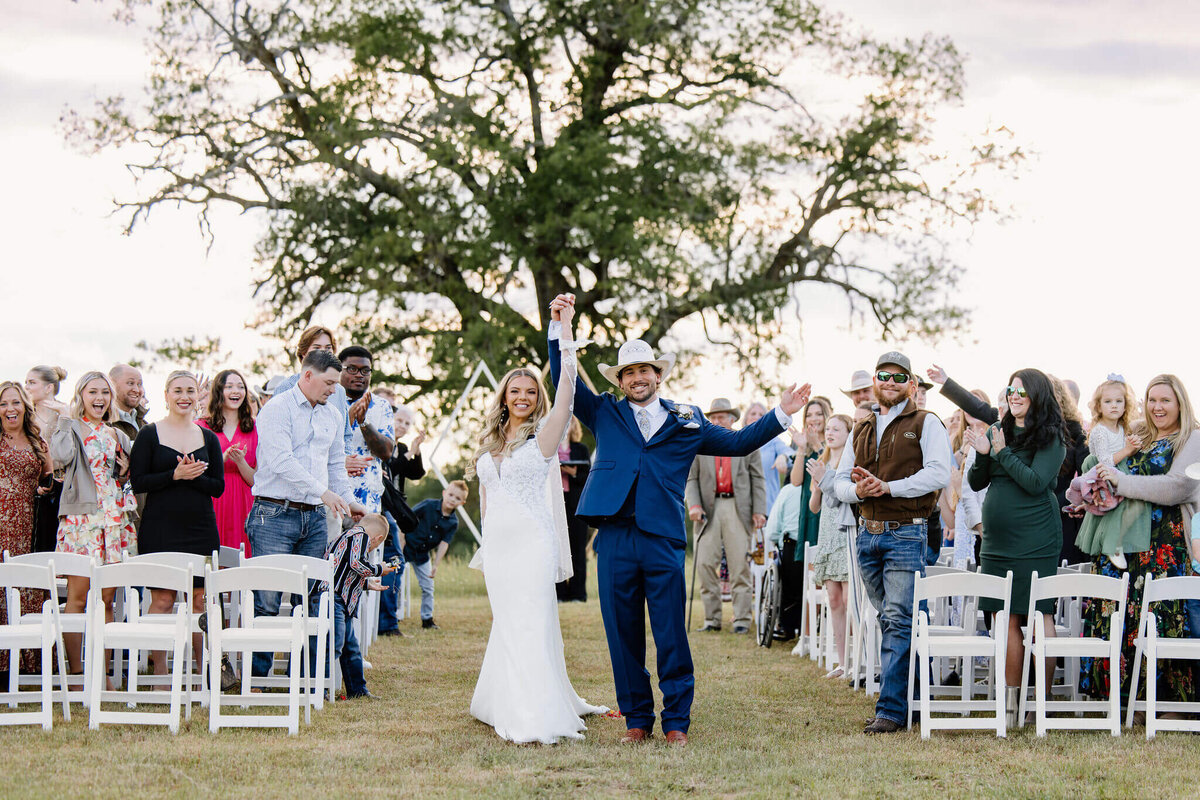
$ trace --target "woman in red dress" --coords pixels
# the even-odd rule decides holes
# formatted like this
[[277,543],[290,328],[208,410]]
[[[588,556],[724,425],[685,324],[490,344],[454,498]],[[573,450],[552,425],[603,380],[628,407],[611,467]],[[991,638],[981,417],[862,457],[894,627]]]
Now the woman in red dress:
[[245,532],[245,523],[253,503],[251,488],[254,482],[258,438],[250,403],[247,384],[241,374],[235,370],[223,370],[212,380],[206,414],[197,423],[217,434],[224,457],[225,490],[222,495],[213,499],[221,545],[236,548],[245,544],[247,558],[251,555],[250,545]]
[[[39,480],[53,473],[47,447],[42,438],[34,416],[34,405],[22,386],[13,382],[0,383],[0,501],[0,548],[14,556],[30,553],[34,527],[34,503],[39,491]],[[38,613],[45,598],[40,591],[23,590],[21,594],[21,613]],[[39,652],[25,649],[21,656],[21,670],[27,674],[40,670]],[[0,671],[9,670],[8,650],[0,653]],[[11,622],[7,615],[7,601],[0,595],[0,610],[6,623]]]

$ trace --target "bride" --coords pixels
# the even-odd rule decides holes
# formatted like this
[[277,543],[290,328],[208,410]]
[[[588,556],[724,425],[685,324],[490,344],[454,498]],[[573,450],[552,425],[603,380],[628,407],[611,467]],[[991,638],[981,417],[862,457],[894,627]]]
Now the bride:
[[582,739],[585,727],[580,715],[605,713],[608,708],[589,705],[576,694],[566,673],[555,584],[571,576],[572,570],[557,453],[571,421],[576,368],[575,351],[580,345],[571,340],[572,305],[554,308],[553,317],[562,324],[561,347],[564,373],[551,409],[537,372],[518,367],[506,374],[487,413],[473,467],[480,481],[484,540],[470,566],[483,570],[494,622],[470,709],[473,716],[492,726],[500,737],[518,743],[555,743],[559,738]]

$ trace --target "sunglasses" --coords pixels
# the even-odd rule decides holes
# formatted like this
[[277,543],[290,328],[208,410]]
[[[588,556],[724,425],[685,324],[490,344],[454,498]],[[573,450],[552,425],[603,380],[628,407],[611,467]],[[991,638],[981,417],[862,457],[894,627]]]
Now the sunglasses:
[[1006,396],[1010,397],[1015,395],[1021,398],[1028,398],[1028,391],[1023,387],[1008,386],[1006,389]]
[[876,379],[883,383],[890,381],[899,384],[909,383],[910,378],[909,373],[899,372],[893,373],[884,371],[880,371],[875,374]]

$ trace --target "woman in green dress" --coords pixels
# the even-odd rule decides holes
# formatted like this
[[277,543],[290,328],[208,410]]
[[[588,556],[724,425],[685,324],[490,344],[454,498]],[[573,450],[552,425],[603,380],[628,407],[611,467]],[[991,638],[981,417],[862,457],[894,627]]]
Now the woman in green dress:
[[[1192,521],[1200,495],[1200,482],[1186,476],[1187,467],[1200,461],[1200,443],[1194,411],[1184,387],[1175,375],[1163,374],[1151,380],[1144,399],[1145,421],[1134,429],[1143,442],[1143,448],[1125,460],[1129,473],[1105,465],[1098,468],[1100,477],[1110,481],[1118,495],[1148,502],[1151,516],[1149,550],[1128,555],[1129,584],[1120,665],[1121,694],[1127,697],[1146,574],[1156,579],[1193,574],[1188,550]],[[1198,699],[1192,661],[1160,660],[1157,693],[1160,702],[1194,702]],[[1160,637],[1199,637],[1200,631],[1190,630],[1183,601],[1163,601],[1153,607]],[[1108,697],[1109,670],[1107,659],[1085,658],[1081,660],[1081,691],[1093,696]],[[1084,636],[1107,633],[1109,617],[1116,604],[1084,600],[1082,611]],[[1119,578],[1121,574],[1106,556],[1100,555],[1094,558],[1095,573]],[[1139,683],[1139,698],[1145,698],[1145,681]]]
[[[1044,576],[1056,574],[1062,538],[1061,515],[1053,490],[1066,453],[1066,435],[1062,413],[1047,375],[1035,369],[1022,369],[1011,376],[1006,392],[1008,408],[1000,423],[981,435],[969,430],[965,437],[978,453],[968,476],[969,486],[976,491],[989,488],[981,510],[983,530],[980,557],[982,573],[1001,576],[1013,572],[1005,673],[1007,687],[1019,687],[1024,656],[1021,627],[1026,621],[1032,572]],[[1054,635],[1053,601],[1039,602],[1036,611],[1046,615],[1047,635]],[[1001,611],[1001,603],[981,598],[980,608],[986,612]],[[1010,709],[1017,698],[1010,695]]]

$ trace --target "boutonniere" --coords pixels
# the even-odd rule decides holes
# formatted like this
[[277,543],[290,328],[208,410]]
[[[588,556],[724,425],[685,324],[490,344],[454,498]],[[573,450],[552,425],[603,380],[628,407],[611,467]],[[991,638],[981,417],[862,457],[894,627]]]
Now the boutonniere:
[[699,424],[690,408],[684,408],[676,407],[670,410],[679,420],[682,424],[684,428],[691,429],[699,428]]

